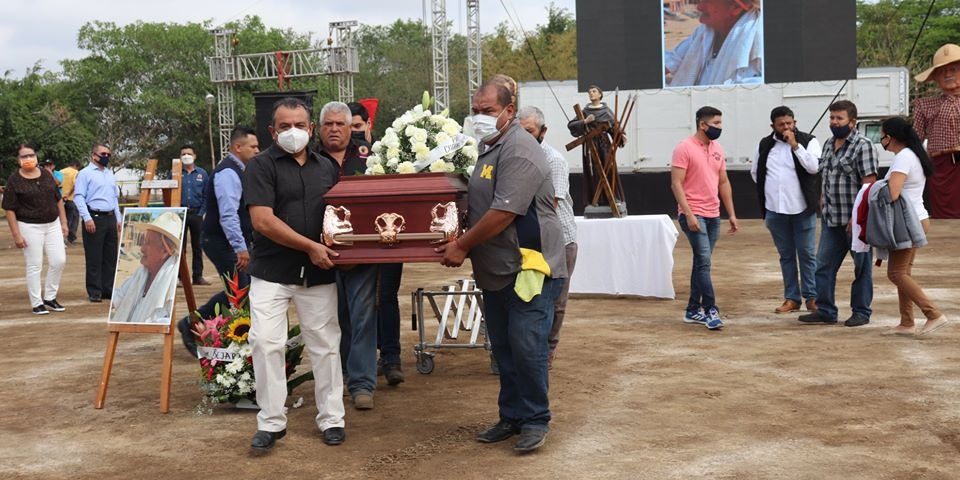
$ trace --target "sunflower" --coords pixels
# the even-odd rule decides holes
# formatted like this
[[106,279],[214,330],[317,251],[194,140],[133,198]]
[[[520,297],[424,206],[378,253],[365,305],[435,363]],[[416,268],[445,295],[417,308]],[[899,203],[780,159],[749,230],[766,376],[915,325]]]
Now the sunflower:
[[227,337],[236,342],[246,342],[251,325],[251,321],[249,317],[238,317],[227,327]]

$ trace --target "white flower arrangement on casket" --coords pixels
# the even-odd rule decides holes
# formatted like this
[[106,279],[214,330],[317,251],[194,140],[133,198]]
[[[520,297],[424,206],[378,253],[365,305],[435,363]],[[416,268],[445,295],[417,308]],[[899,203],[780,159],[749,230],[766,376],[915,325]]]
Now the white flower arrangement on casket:
[[477,143],[475,139],[462,133],[462,128],[456,120],[449,118],[448,110],[435,114],[430,111],[431,97],[424,91],[423,102],[397,118],[385,132],[383,138],[373,144],[372,153],[367,159],[366,175],[430,173],[460,173],[469,177],[472,173],[479,154]]

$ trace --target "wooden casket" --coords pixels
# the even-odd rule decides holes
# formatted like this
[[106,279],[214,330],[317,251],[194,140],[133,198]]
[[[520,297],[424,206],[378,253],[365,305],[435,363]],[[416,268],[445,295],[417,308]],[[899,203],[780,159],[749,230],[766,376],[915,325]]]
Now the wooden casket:
[[323,242],[341,255],[334,260],[335,264],[404,263],[417,262],[439,262],[443,256],[434,251],[437,245],[452,240],[460,235],[465,224],[467,183],[463,175],[450,173],[429,173],[425,174],[409,174],[343,177],[324,197],[326,202],[323,221]]

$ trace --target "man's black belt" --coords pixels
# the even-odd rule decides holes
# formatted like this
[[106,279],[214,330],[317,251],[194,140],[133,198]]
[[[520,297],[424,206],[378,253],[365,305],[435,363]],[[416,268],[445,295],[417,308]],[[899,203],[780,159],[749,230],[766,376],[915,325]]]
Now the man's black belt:
[[94,210],[90,209],[89,212],[91,216],[101,216],[114,215],[114,211],[112,210],[106,211],[102,211]]

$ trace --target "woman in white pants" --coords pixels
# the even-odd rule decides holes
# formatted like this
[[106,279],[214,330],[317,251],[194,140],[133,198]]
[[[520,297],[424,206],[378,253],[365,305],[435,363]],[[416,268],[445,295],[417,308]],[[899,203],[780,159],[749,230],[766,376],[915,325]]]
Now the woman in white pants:
[[[16,246],[23,250],[26,264],[26,281],[33,314],[48,314],[50,310],[61,312],[65,310],[57,301],[57,293],[66,259],[64,240],[67,234],[67,226],[62,198],[52,174],[39,167],[35,148],[27,144],[21,144],[15,149],[20,168],[9,177],[5,190],[2,205]],[[41,273],[44,253],[47,257],[48,269],[46,282],[41,296]]]

